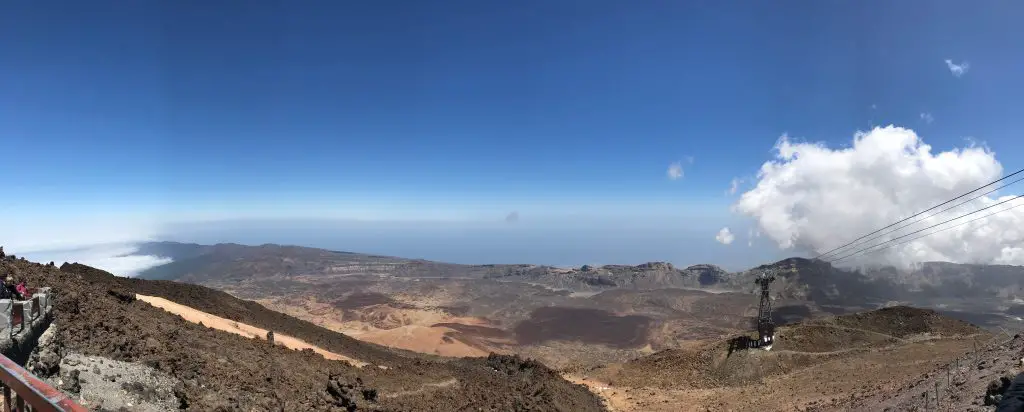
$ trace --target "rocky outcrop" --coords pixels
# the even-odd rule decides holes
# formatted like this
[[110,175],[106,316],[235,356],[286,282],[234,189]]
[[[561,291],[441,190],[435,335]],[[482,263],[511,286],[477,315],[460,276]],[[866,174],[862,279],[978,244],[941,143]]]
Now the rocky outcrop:
[[730,273],[715,265],[705,264],[699,264],[687,267],[682,271],[686,276],[695,278],[699,286],[704,286],[704,287],[717,285],[727,282]]
[[333,404],[344,409],[349,412],[356,411],[359,405],[373,404],[377,402],[378,392],[376,389],[365,387],[361,378],[356,378],[355,382],[347,382],[346,379],[338,375],[333,375],[329,377],[327,388],[327,392]]
[[673,271],[674,269],[673,264],[666,262],[648,262],[636,266],[635,269],[641,271]]

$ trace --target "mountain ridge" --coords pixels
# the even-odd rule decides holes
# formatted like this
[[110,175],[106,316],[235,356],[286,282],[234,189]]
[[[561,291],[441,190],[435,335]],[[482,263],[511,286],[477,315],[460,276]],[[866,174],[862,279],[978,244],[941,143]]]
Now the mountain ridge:
[[[388,279],[446,279],[450,281],[494,281],[547,288],[558,293],[583,296],[618,290],[647,290],[680,289],[755,294],[755,280],[763,271],[772,270],[777,274],[772,287],[772,299],[791,305],[808,305],[811,312],[821,311],[838,314],[901,304],[939,309],[952,316],[991,327],[1013,325],[1019,315],[1009,312],[1014,304],[1024,303],[1024,266],[988,265],[927,262],[908,269],[890,267],[858,269],[836,267],[825,261],[798,257],[792,257],[731,273],[713,264],[698,264],[679,268],[668,262],[647,262],[634,265],[617,264],[566,268],[531,264],[500,264],[468,265],[275,244],[252,246],[230,243],[207,245],[156,242],[142,245],[139,252],[172,258],[172,262],[143,271],[139,278],[175,280],[211,286],[257,299],[273,288],[288,290],[298,282],[377,281]],[[264,292],[254,294],[233,285],[249,285]]]
[[[615,264],[566,268],[529,264],[496,264],[470,265],[268,243],[256,246],[227,243],[205,245],[170,242],[151,242],[140,245],[138,253],[170,258],[173,262],[145,270],[138,277],[148,279],[175,279],[200,282],[211,279],[214,275],[235,279],[251,277],[308,275],[315,273],[331,273],[336,269],[328,265],[311,265],[310,261],[318,259],[333,262],[397,265],[389,275],[400,277],[434,276],[456,278],[473,278],[540,283],[553,288],[588,291],[616,288],[649,289],[666,288],[730,288],[738,291],[748,289],[760,272],[773,269],[780,280],[779,296],[806,298],[815,293],[817,299],[836,300],[842,292],[853,290],[870,300],[901,300],[911,298],[915,292],[937,296],[960,296],[977,288],[975,282],[992,285],[981,289],[978,294],[996,294],[1005,297],[1024,296],[1024,286],[1018,277],[1024,274],[1023,266],[964,264],[945,262],[925,262],[908,271],[886,266],[865,271],[839,268],[824,261],[797,257],[791,257],[745,270],[729,272],[714,264],[695,264],[679,269],[669,262],[655,261],[633,265]],[[262,259],[257,267],[247,267],[242,272],[231,266],[245,259]],[[796,283],[810,286],[801,288]]]

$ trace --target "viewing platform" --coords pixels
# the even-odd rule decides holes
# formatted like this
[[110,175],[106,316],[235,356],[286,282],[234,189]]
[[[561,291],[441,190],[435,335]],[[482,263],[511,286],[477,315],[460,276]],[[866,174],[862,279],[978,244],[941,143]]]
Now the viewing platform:
[[43,381],[21,366],[37,344],[39,337],[51,324],[54,293],[51,288],[45,287],[36,289],[29,289],[30,298],[26,300],[0,299],[0,376],[0,390],[2,390],[2,412],[40,411],[51,412],[86,411],[86,409],[72,400],[65,394]]

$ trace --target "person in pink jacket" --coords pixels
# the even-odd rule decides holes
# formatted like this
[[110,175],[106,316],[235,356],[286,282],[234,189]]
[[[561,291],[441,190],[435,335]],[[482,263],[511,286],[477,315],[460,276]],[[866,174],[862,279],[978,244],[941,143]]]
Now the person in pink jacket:
[[27,299],[28,297],[28,291],[24,280],[23,280],[17,284],[16,289],[19,295],[21,295],[22,299]]

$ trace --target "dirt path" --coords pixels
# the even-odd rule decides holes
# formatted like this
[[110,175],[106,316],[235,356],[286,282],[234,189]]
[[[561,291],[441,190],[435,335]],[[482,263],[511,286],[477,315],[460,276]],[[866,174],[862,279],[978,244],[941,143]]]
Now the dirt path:
[[[237,322],[200,311],[184,305],[179,304],[163,298],[137,294],[136,298],[166,311],[180,316],[187,321],[195,323],[201,323],[205,326],[251,338],[266,339],[267,330]],[[362,367],[368,364],[343,355],[328,351],[293,337],[281,334],[275,333],[274,338],[275,343],[295,350],[310,349],[328,359],[346,361],[358,367]]]
[[811,323],[803,326],[806,327],[816,327],[836,329],[843,330],[866,333],[893,339],[905,343],[909,343],[913,341],[907,339],[880,332],[864,329],[844,326],[824,323],[818,324]]
[[821,352],[802,351],[786,350],[774,350],[770,352],[778,354],[795,354],[799,355],[820,356],[836,355],[841,354],[857,351],[865,351],[869,348],[847,348],[833,351]]
[[395,398],[399,397],[419,394],[431,389],[444,388],[456,385],[458,381],[455,377],[441,382],[423,384],[420,388],[415,390],[398,392],[386,395],[385,398]]
[[633,406],[627,397],[623,388],[619,387],[612,388],[608,383],[575,374],[562,374],[563,378],[573,383],[585,385],[589,390],[601,399],[610,412],[623,412],[632,410]]

